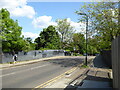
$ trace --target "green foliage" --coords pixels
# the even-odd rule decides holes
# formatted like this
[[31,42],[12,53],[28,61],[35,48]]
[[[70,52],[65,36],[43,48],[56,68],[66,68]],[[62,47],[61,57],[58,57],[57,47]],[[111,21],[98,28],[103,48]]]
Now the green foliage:
[[80,67],[87,68],[89,67],[85,65],[83,65]]
[[70,50],[66,50],[64,51],[70,52]]
[[48,50],[53,50],[48,48],[42,48],[42,47],[38,50],[43,50],[41,51]]
[[96,48],[97,47],[92,46],[88,44],[87,49],[88,54],[95,55],[93,54],[99,53]]
[[26,52],[30,51],[30,43],[25,40],[24,40],[23,44],[24,42],[24,47],[22,48],[24,52]]
[[83,54],[85,49],[85,39],[84,34],[78,33],[74,33],[73,38],[73,46],[76,51],[79,51],[79,53]]
[[60,19],[56,21],[57,23],[56,30],[57,28],[57,30],[61,36],[61,48],[64,49],[65,49],[66,46],[69,46],[70,42],[72,41],[71,36],[72,38],[74,31],[75,33],[74,27],[73,27],[69,24],[71,23],[66,20],[68,19]]
[[32,39],[29,37],[28,37],[24,39],[30,43],[32,43]]
[[31,38],[30,37],[26,37],[28,38],[25,38],[26,45],[27,46],[23,47],[27,49],[22,49],[27,51],[34,50],[35,50],[35,44],[33,43]]
[[[79,9],[81,10],[75,12],[78,14],[80,12],[86,13],[88,15],[90,23],[89,24],[89,33],[88,33],[90,36],[97,35],[97,41],[99,42],[98,46],[99,44],[99,49],[110,49],[111,47],[111,42],[115,37],[120,36],[120,33],[118,21],[118,6],[117,4],[119,3],[115,2],[100,2],[96,3],[94,5],[94,3],[86,5]],[[82,16],[84,17],[80,20],[85,20],[85,16]]]
[[73,53],[73,56],[79,56],[79,53]]
[[18,25],[18,21],[16,20],[15,22],[14,20],[10,18],[10,14],[7,9],[1,9],[0,12],[1,19],[0,20],[0,26],[2,30],[1,32],[1,36],[0,38],[2,38],[2,51],[5,52],[11,52],[16,51],[14,52],[23,51],[21,50],[25,51],[29,51],[30,47],[29,43],[27,42],[29,41],[24,40],[24,36],[21,36],[22,32],[21,33],[22,29],[23,28]]
[[98,40],[98,38],[99,37],[95,36],[91,38],[88,38],[88,43],[87,48],[88,54],[92,54],[92,55],[97,53],[101,53],[99,52],[101,49],[99,45],[100,45],[100,44]]
[[47,26],[49,27],[42,30],[44,31],[41,32],[39,37],[35,39],[36,46],[36,50],[40,49],[41,48],[55,49],[59,49],[60,47],[60,38],[58,33],[55,29],[55,27],[51,25],[52,26]]
[[0,11],[1,13],[0,14],[2,17],[1,18],[1,22],[3,23],[0,23],[0,27],[2,28],[1,36],[2,34],[2,44],[3,48],[2,46],[3,51],[10,51],[14,50],[17,51],[21,50],[23,46],[21,46],[22,42],[21,44],[22,39],[21,34],[22,27],[18,26],[18,21],[17,20],[15,21],[10,18],[10,16],[9,12],[5,9],[1,9]]
[[14,62],[9,62],[9,64],[14,64]]

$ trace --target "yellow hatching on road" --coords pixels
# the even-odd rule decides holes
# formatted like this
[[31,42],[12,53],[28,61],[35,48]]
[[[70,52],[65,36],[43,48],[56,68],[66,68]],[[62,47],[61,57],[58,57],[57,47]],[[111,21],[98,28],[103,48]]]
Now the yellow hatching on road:
[[43,88],[47,86],[48,84],[52,83],[61,78],[66,74],[70,73],[77,69],[77,67],[73,67],[73,68],[69,70],[58,76],[44,83],[40,85],[35,87],[33,90],[35,90],[35,88]]
[[79,67],[77,66],[80,66],[84,63],[80,64],[75,67],[74,67],[71,69],[56,77],[50,80],[49,80],[46,82],[37,86],[31,90],[36,90],[38,88],[44,88],[51,83],[52,83],[61,78],[66,74],[72,73],[74,71]]

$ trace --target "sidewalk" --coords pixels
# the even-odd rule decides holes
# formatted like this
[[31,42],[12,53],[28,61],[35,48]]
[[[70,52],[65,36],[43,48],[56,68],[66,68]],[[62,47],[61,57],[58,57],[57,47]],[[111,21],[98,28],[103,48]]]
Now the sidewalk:
[[87,74],[86,75],[86,76],[82,82],[82,84],[77,86],[79,87],[77,88],[112,88],[112,82],[111,84],[112,80],[113,79],[109,79],[111,78],[109,74],[109,72],[110,71],[106,70],[101,69],[101,70],[94,68],[90,68]]
[[79,90],[81,88],[112,88],[111,83],[112,85],[111,80],[109,74],[110,70],[105,69],[105,70],[93,68],[78,68],[77,70],[73,72],[68,75],[63,75],[65,76],[53,83],[48,83],[50,84],[43,88],[64,88],[65,90],[73,88],[77,90]]
[[82,88],[100,88],[104,89],[102,88],[106,89],[104,88],[111,89],[112,89],[112,72],[111,74],[112,70],[107,67],[101,59],[101,56],[97,56],[93,61],[93,62],[88,69],[87,73],[83,75],[82,75],[76,80],[74,81],[79,81],[73,85],[69,84],[67,88],[70,88],[71,86],[75,88],[77,89],[75,90],[78,90]]
[[61,78],[54,82],[50,83],[48,83],[50,84],[43,88],[66,88],[69,84],[71,82],[77,78],[78,77],[85,72],[86,72],[86,69],[85,68],[79,69],[81,68],[77,68],[76,70],[68,74],[66,74]]
[[[93,63],[89,64],[89,68],[85,68],[79,67],[73,72],[68,75],[63,75],[65,76],[61,78],[53,83],[53,82],[48,85],[45,87],[43,88],[64,88],[66,90],[66,89],[70,90],[68,89],[73,88],[77,90],[78,90],[82,88],[106,88],[111,89],[112,87],[112,76],[111,74],[112,70],[107,68],[105,64],[99,59],[101,58],[96,57],[95,59],[94,57]],[[102,68],[97,68],[100,67]]]

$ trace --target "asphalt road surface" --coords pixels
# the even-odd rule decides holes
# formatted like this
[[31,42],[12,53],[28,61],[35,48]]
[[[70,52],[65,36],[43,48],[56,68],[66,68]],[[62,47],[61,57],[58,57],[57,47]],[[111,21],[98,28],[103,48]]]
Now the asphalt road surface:
[[74,67],[82,63],[84,59],[84,57],[82,56],[80,57],[73,57],[69,58],[55,59],[45,61],[41,61],[36,63],[24,65],[18,66],[13,67],[4,69],[2,71],[2,75],[0,77],[2,77],[2,88],[33,88],[53,78],[59,75],[72,68],[73,67]]

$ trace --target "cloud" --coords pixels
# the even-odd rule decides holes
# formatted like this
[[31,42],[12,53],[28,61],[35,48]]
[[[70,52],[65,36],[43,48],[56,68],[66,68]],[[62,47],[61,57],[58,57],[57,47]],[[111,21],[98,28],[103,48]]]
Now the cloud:
[[22,32],[22,36],[23,34],[25,38],[29,37],[32,38],[33,42],[35,39],[36,38],[40,35],[38,33],[26,32]]
[[27,0],[1,0],[0,3],[0,9],[3,8],[5,8],[10,12],[11,16],[17,16],[22,17],[20,16],[24,17],[33,18],[35,14],[35,11],[33,7],[27,5]]
[[39,16],[41,17],[34,18],[33,22],[31,23],[35,26],[33,27],[40,28],[46,28],[50,25],[57,25],[57,23],[52,21],[52,17],[50,16]]
[[25,16],[29,18],[33,18],[35,14],[34,9],[32,7],[28,6],[24,5],[26,6],[22,6],[22,8],[16,8],[15,10],[11,11],[11,14],[14,16],[20,16],[24,17]]
[[72,21],[70,18],[67,18],[67,21],[70,22],[71,26],[73,26],[77,33],[78,32],[85,33],[85,32],[86,28],[85,30],[86,25],[85,22],[78,22],[80,23]]
[[[46,28],[50,25],[55,25],[56,27],[57,23],[53,21],[52,20],[52,16],[40,16],[36,18],[35,17],[32,23],[35,28],[42,28],[40,29]],[[80,23],[72,21],[70,18],[67,18],[67,21],[70,22],[71,26],[73,26],[77,33],[78,32],[84,33],[85,31],[85,27],[86,27],[84,22],[78,22]]]

